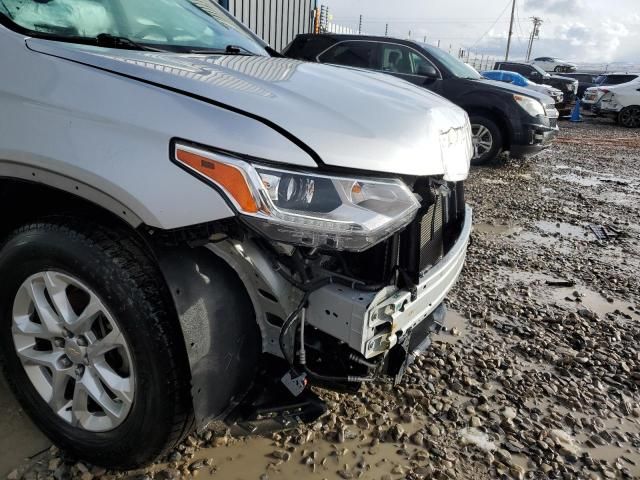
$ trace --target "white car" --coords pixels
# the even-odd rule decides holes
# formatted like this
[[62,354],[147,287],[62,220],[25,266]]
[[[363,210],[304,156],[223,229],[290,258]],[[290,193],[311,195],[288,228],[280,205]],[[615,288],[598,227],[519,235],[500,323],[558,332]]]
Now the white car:
[[640,78],[630,82],[618,85],[598,88],[602,95],[600,99],[592,108],[595,113],[615,118],[620,125],[630,128],[640,128]]
[[537,65],[543,69],[548,72],[574,72],[577,66],[575,64],[553,57],[540,57],[535,59],[530,63]]
[[591,87],[586,89],[582,99],[582,104],[585,109],[591,110],[593,105],[597,103],[605,93],[602,87],[624,84],[628,83],[640,78],[640,73],[625,73],[613,73],[603,74],[597,77],[595,81],[599,86]]

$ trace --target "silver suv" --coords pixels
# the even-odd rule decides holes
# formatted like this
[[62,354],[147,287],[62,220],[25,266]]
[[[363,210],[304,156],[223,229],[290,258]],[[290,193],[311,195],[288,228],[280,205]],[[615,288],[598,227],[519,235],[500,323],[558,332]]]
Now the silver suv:
[[472,151],[469,121],[464,111],[438,96],[389,76],[349,68],[303,63],[281,57],[214,3],[206,0],[0,0],[0,189],[0,355],[6,376],[27,413],[57,445],[94,464],[125,469],[147,464],[177,444],[192,429],[223,419],[241,433],[274,430],[317,418],[326,407],[309,389],[310,384],[354,392],[362,382],[399,379],[416,354],[428,346],[430,332],[444,320],[443,300],[462,269],[471,223],[463,188]]

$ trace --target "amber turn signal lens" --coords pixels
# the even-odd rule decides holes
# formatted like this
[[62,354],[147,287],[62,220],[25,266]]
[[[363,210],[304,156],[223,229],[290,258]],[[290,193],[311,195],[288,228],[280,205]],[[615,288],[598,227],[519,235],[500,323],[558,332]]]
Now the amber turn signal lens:
[[182,149],[176,148],[176,159],[187,166],[224,188],[235,201],[241,210],[247,213],[255,213],[259,211],[256,201],[253,196],[250,188],[242,172],[236,167],[217,160]]

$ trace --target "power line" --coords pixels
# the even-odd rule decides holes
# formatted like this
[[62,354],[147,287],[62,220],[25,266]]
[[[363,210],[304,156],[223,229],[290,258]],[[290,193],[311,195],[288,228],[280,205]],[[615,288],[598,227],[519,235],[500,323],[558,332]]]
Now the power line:
[[507,10],[510,4],[511,4],[511,0],[508,0],[503,10],[493,24],[470,48],[474,48],[485,37],[497,24]]

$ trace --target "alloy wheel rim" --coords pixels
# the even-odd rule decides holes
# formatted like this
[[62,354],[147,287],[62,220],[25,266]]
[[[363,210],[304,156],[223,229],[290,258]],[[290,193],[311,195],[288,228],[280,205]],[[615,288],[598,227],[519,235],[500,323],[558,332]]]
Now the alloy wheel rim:
[[483,125],[477,124],[472,124],[472,142],[474,150],[473,160],[477,159],[481,157],[485,154],[490,151],[493,145],[493,138],[491,133],[489,129]]
[[640,107],[630,108],[626,109],[621,112],[621,123],[626,126],[631,127],[640,127]]
[[47,271],[32,275],[21,284],[14,301],[12,320],[12,336],[18,357],[29,379],[37,392],[57,415],[75,427],[94,432],[102,432],[115,429],[126,419],[132,407],[135,389],[135,379],[131,351],[115,319],[94,292],[76,278],[59,272]]

